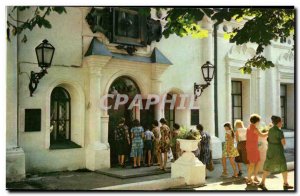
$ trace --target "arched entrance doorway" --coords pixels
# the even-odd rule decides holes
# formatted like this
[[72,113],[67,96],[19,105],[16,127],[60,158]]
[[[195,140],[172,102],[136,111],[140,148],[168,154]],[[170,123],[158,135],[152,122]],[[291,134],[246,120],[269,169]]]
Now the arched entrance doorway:
[[[154,117],[154,106],[147,110],[143,110],[143,108],[135,107],[131,108],[133,109],[128,109],[129,106],[133,99],[137,94],[142,94],[138,86],[134,80],[127,76],[121,76],[114,80],[109,89],[109,94],[117,95],[118,94],[126,94],[129,99],[127,103],[119,106],[117,109],[114,109],[116,97],[108,99],[108,104],[113,107],[108,110],[109,120],[109,126],[108,141],[110,145],[110,158],[112,167],[117,165],[118,161],[116,152],[115,148],[114,135],[114,130],[117,125],[119,120],[123,117],[127,126],[131,129],[131,124],[134,119],[139,119],[142,126],[149,125],[153,121]],[[130,151],[131,147],[129,145],[127,151],[128,151],[126,159],[130,162]],[[147,100],[141,100],[144,107]]]

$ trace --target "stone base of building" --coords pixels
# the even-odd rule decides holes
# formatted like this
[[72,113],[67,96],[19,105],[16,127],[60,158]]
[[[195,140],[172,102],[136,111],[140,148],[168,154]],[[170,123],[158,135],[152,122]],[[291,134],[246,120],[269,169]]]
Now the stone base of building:
[[86,168],[92,171],[95,171],[99,169],[105,168],[109,168],[110,166],[110,149],[108,145],[107,144],[99,143],[95,143],[95,144],[88,146],[88,148],[86,150]]
[[200,185],[205,184],[206,169],[205,165],[195,157],[193,153],[189,152],[185,152],[182,156],[171,165],[171,178],[182,177],[184,177],[186,185]]
[[211,142],[212,158],[214,159],[218,159],[222,158],[222,142],[218,137],[212,136],[211,138]]
[[14,148],[6,149],[6,178],[7,182],[15,181],[19,181],[26,177],[25,168],[25,155],[23,149],[18,147],[16,147]]

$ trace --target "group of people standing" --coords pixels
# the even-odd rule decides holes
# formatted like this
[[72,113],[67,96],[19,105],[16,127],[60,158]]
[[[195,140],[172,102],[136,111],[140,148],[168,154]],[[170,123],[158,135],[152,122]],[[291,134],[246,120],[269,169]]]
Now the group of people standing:
[[[163,118],[158,122],[157,120],[152,121],[151,131],[149,127],[146,127],[146,132],[140,124],[139,120],[135,119],[132,124],[133,125],[129,132],[128,128],[125,124],[125,119],[121,118],[117,127],[115,128],[114,133],[116,146],[116,150],[118,155],[118,162],[121,167],[125,167],[125,157],[127,146],[131,144],[131,148],[130,155],[133,159],[133,168],[137,168],[141,167],[141,159],[148,157],[144,162],[145,164],[147,161],[147,166],[151,166],[154,158],[156,158],[161,170],[165,170],[166,166],[167,159],[167,155],[171,147],[171,141],[172,135],[170,129],[167,124],[167,121]],[[160,122],[161,126],[159,128],[159,123]]]
[[[259,130],[259,126],[261,118],[258,114],[253,114],[250,118],[250,124],[246,129],[242,120],[235,120],[234,129],[230,123],[224,123],[225,137],[225,142],[223,146],[222,159],[223,170],[222,177],[228,176],[226,162],[228,158],[233,170],[233,177],[236,178],[243,175],[242,170],[242,164],[247,165],[247,176],[246,181],[247,185],[256,184],[263,190],[267,190],[265,184],[266,178],[270,172],[281,172],[283,176],[283,189],[285,190],[294,188],[288,184],[287,177],[287,168],[286,159],[284,153],[285,138],[281,129],[283,125],[282,119],[276,115],[271,117],[272,122],[268,129],[264,132]],[[165,170],[169,152],[171,151],[173,155],[173,160],[179,159],[181,152],[178,140],[180,134],[180,125],[174,123],[172,132],[167,124],[167,122],[163,117],[158,123],[157,119],[152,122],[151,127],[147,127],[145,132],[138,119],[134,120],[130,132],[125,124],[125,120],[123,117],[114,131],[116,146],[118,157],[119,165],[125,168],[125,157],[127,146],[131,144],[131,150],[130,155],[133,159],[133,168],[140,168],[143,157],[148,158],[143,163],[147,162],[147,166],[151,166],[156,158],[160,170]],[[210,135],[204,131],[202,125],[200,123],[195,127],[201,136],[201,140],[198,146],[198,150],[194,152],[196,156],[204,165],[208,166],[212,161],[210,145]],[[259,137],[267,137],[268,147],[265,161],[263,167],[263,174],[261,183],[258,178],[258,174],[260,167]],[[235,140],[237,144],[235,147]]]
[[[233,171],[233,177],[242,176],[242,162],[247,166],[247,176],[246,181],[247,185],[256,184],[263,190],[267,190],[265,183],[267,175],[271,172],[282,172],[284,184],[283,189],[285,190],[294,188],[288,184],[287,177],[287,166],[284,151],[285,139],[281,128],[283,125],[282,119],[277,116],[271,116],[272,123],[269,130],[264,133],[259,130],[260,116],[254,113],[250,118],[250,125],[246,128],[241,120],[235,121],[234,130],[229,122],[224,124],[225,134],[225,142],[223,146],[222,160],[223,168],[222,177],[228,176],[226,164],[226,159],[229,158]],[[257,178],[260,167],[260,162],[261,158],[258,146],[259,137],[267,137],[268,147],[266,155],[266,159],[263,166],[263,170],[264,170],[261,183]],[[237,147],[234,144],[236,139]]]
[[[132,127],[129,132],[128,126],[125,123],[125,119],[121,118],[118,124],[114,130],[114,137],[116,145],[116,151],[118,155],[118,161],[120,166],[125,168],[125,157],[128,147],[131,143],[130,157],[133,158],[133,163],[132,167],[137,168],[141,167],[141,162],[142,162],[149,167],[156,161],[158,166],[160,170],[166,170],[166,166],[168,158],[168,154],[172,153],[173,157],[173,161],[177,160],[181,155],[180,145],[177,139],[180,138],[180,125],[176,123],[173,126],[173,130],[170,130],[169,126],[167,125],[167,121],[162,117],[159,122],[156,120],[153,121],[150,127],[145,126],[146,130],[141,126],[139,121],[135,119],[132,124]],[[203,126],[200,124],[197,125],[197,130],[201,136],[201,141],[198,146],[199,148],[194,152],[200,161],[207,165],[211,162],[210,137],[208,133],[203,130]]]

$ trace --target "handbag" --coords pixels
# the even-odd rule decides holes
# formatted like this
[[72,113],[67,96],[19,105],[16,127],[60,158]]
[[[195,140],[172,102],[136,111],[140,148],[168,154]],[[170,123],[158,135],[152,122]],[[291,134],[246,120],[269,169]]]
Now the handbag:
[[214,166],[212,158],[212,150],[210,150],[210,160],[208,164],[206,164],[206,168],[207,170],[212,171],[214,170]]

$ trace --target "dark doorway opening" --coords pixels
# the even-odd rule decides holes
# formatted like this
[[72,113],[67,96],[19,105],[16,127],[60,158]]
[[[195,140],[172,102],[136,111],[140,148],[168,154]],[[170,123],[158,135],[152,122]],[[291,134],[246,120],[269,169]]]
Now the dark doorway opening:
[[[110,87],[109,93],[114,95],[121,94],[126,94],[129,98],[128,102],[124,105],[120,105],[117,109],[114,109],[116,97],[108,99],[108,105],[113,107],[108,110],[109,120],[109,126],[108,141],[110,145],[110,153],[111,167],[114,167],[118,165],[118,157],[116,153],[116,144],[114,140],[114,131],[118,123],[121,118],[125,118],[125,123],[128,127],[130,135],[130,130],[132,127],[132,121],[139,118],[140,122],[143,127],[150,126],[154,118],[154,106],[150,106],[149,110],[145,108],[147,100],[142,100],[142,108],[133,107],[132,109],[129,109],[130,104],[135,96],[138,94],[141,94],[140,90],[137,84],[130,78],[126,76],[121,76],[114,81]],[[131,160],[130,155],[131,147],[129,144],[126,150],[127,152],[125,158],[126,164],[130,164]]]

